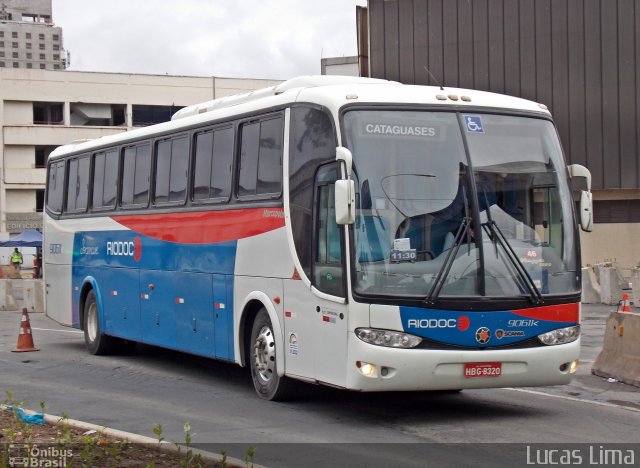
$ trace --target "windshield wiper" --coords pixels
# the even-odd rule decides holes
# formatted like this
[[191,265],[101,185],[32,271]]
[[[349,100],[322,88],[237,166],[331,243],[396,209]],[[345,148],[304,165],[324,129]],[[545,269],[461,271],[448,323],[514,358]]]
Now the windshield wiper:
[[505,252],[506,256],[518,274],[521,283],[528,289],[530,298],[534,304],[539,304],[543,302],[543,298],[539,290],[536,286],[531,277],[504,235],[496,223],[490,218],[489,209],[487,206],[488,222],[482,224],[489,237],[494,243],[497,257],[497,243],[501,246]]
[[497,243],[501,246],[505,252],[507,257],[519,276],[520,281],[529,292],[530,299],[533,303],[538,304],[542,303],[543,299],[539,290],[536,286],[528,272],[518,257],[508,241],[498,226],[493,219],[491,215],[490,205],[485,188],[481,187],[485,201],[487,217],[487,223],[482,224],[490,239],[494,244],[496,258],[498,255],[498,250]]
[[465,216],[462,220],[460,225],[457,230],[454,238],[453,245],[449,250],[442,266],[439,271],[437,276],[424,302],[428,304],[433,304],[437,299],[441,291],[445,281],[448,275],[459,250],[462,241],[465,236],[469,251],[470,253],[471,231],[471,227],[472,217]]

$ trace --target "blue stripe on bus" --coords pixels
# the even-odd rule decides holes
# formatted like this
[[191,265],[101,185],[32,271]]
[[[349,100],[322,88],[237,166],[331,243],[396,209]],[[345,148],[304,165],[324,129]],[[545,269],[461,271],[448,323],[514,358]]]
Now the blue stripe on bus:
[[154,239],[128,231],[93,231],[76,233],[74,240],[72,279],[72,318],[75,326],[80,323],[79,304],[80,295],[87,278],[91,277],[99,300],[100,324],[105,334],[205,356],[229,360],[234,360],[233,317],[233,275],[238,241],[202,245],[196,244],[181,244]]

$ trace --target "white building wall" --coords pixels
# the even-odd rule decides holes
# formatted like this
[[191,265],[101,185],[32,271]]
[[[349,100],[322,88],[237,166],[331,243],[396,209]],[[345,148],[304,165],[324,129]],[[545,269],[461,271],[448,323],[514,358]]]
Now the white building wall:
[[4,102],[3,121],[3,125],[29,125],[33,124],[33,107],[32,102],[12,101],[8,100]]
[[[133,106],[144,105],[171,106],[186,106],[221,97],[272,86],[281,82],[277,80],[129,74],[0,68],[0,236],[7,231],[7,214],[26,214],[25,219],[36,217],[36,191],[45,189],[46,170],[35,166],[35,146],[57,146],[81,139],[91,139],[128,130],[132,125]],[[99,126],[71,125],[71,108],[74,103],[86,103],[89,110],[112,105],[125,106],[125,124],[121,126]],[[63,125],[34,125],[33,102],[61,103],[63,107]],[[16,231],[17,222],[11,221],[11,230]]]

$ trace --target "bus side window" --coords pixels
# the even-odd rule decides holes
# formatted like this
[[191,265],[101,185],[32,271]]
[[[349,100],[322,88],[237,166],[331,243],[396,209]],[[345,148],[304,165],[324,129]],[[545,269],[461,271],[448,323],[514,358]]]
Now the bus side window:
[[231,126],[221,129],[209,130],[196,134],[194,140],[195,149],[194,154],[193,188],[192,199],[199,202],[227,201],[230,194],[232,175],[231,171],[233,160],[234,138],[234,130]]
[[65,161],[60,161],[59,162],[51,164],[49,168],[49,176],[47,196],[47,205],[48,209],[55,213],[60,213],[62,210],[64,190]]
[[106,152],[102,152],[94,154],[93,177],[93,183],[92,208],[95,210],[102,210],[115,207],[115,200],[117,189],[118,159],[116,150],[109,150]]
[[315,250],[313,270],[313,283],[318,290],[332,295],[341,297],[345,297],[344,278],[344,263],[343,258],[341,228],[336,224],[334,198],[335,188],[334,184],[338,177],[339,166],[335,163],[319,169],[316,178],[315,223]]
[[81,212],[86,210],[88,199],[89,177],[89,156],[87,155],[69,160],[69,166],[67,184],[67,200],[65,210],[67,212]]
[[127,147],[123,150],[121,192],[121,206],[125,208],[140,206],[146,206],[148,201],[150,174],[151,152],[151,144],[145,142],[139,145]]
[[259,121],[246,123],[241,126],[241,142],[238,193],[239,197],[276,198],[281,195],[282,177],[282,159],[284,128],[284,120],[282,115],[268,117]]

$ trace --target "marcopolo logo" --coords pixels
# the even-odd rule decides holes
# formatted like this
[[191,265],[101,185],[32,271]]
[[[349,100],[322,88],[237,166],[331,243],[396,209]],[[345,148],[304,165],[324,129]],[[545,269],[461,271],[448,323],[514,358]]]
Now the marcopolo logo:
[[408,328],[431,329],[451,329],[456,328],[460,331],[464,331],[468,329],[469,325],[469,320],[467,316],[462,316],[457,319],[452,318],[448,319],[443,318],[419,319],[408,319]]
[[107,255],[112,256],[133,256],[135,261],[138,262],[140,261],[142,252],[142,246],[141,241],[139,236],[136,236],[133,241],[108,241],[106,247]]

